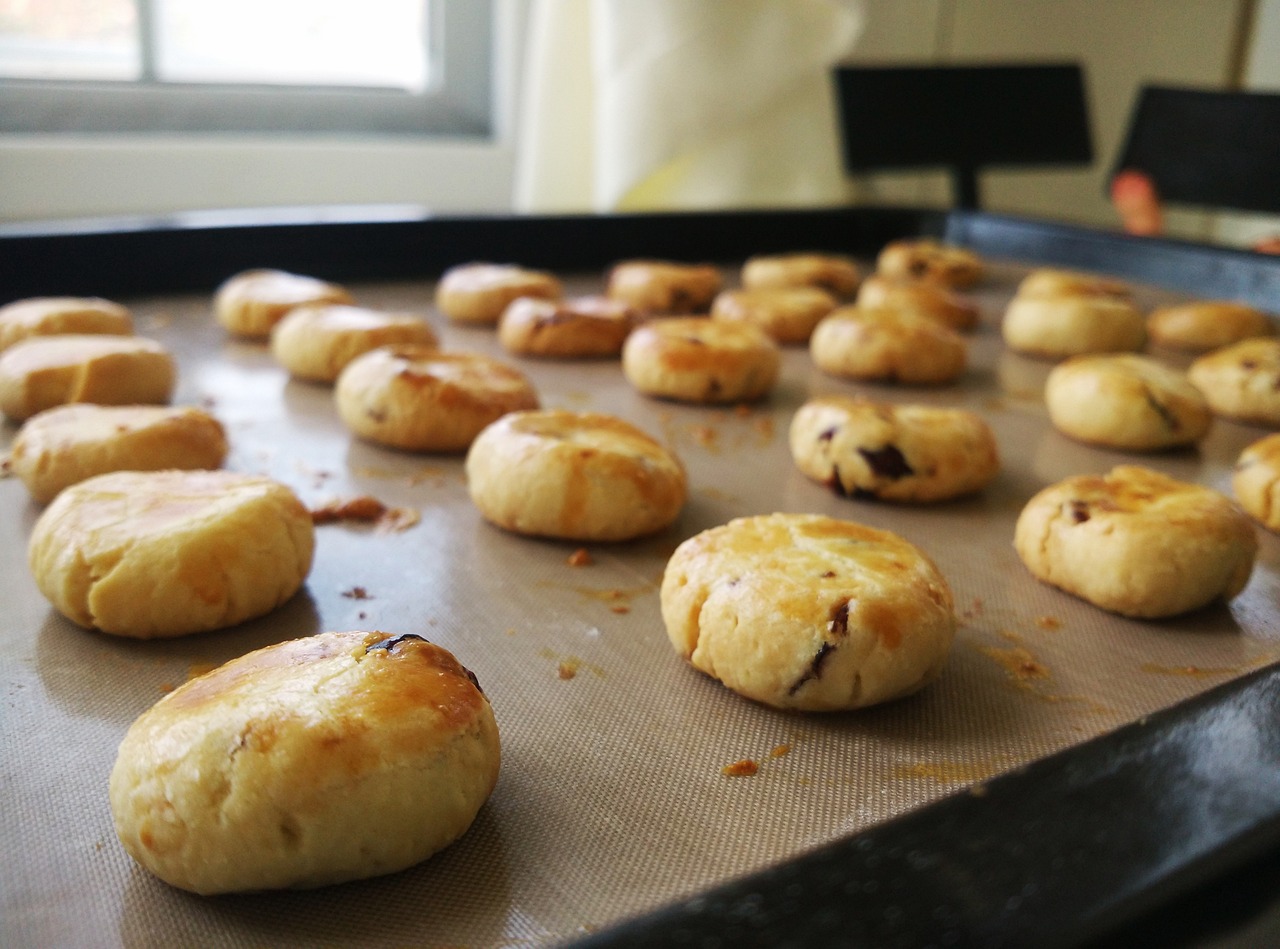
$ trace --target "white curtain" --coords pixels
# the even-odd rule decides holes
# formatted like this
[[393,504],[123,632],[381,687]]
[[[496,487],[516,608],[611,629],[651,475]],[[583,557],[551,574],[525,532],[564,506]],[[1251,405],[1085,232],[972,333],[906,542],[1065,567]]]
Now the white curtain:
[[820,205],[846,202],[851,190],[842,168],[832,67],[848,53],[862,27],[858,0],[532,0],[518,137],[515,206],[525,212],[564,212]]

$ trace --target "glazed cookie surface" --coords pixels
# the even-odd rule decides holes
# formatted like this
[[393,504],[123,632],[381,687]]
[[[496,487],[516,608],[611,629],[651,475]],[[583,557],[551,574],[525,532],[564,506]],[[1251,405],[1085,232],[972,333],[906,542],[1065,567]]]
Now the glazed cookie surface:
[[80,334],[132,335],[133,331],[132,315],[128,308],[120,304],[100,298],[60,297],[39,297],[15,301],[0,307],[0,353],[16,343],[33,336]]
[[334,393],[339,416],[351,432],[370,441],[403,450],[431,452],[463,452],[484,427],[510,411],[538,408],[538,397],[532,384],[521,371],[482,354],[438,351],[432,347],[405,345],[382,347],[357,357],[339,374]]
[[1016,352],[1036,358],[1053,359],[1095,353],[1134,352],[1141,349],[1146,341],[1145,321],[1140,311],[1128,301],[1121,298],[1103,295],[1019,296],[1008,303],[1002,323],[1002,335],[1007,346]]
[[973,251],[966,248],[929,239],[904,239],[891,242],[884,247],[877,257],[877,273],[892,279],[927,280],[952,287],[963,288],[973,286],[983,278],[985,269],[981,257]]
[[1241,453],[1234,468],[1232,484],[1236,499],[1246,512],[1265,527],[1273,531],[1280,531],[1280,432],[1263,437],[1246,447]]
[[1160,307],[1152,311],[1147,318],[1148,334],[1153,343],[1164,347],[1192,352],[1206,352],[1252,338],[1276,335],[1272,319],[1266,313],[1245,304],[1228,301],[1194,301],[1185,303]]
[[443,274],[436,288],[435,305],[450,321],[467,324],[495,325],[509,304],[520,297],[530,297],[558,300],[563,294],[563,286],[558,278],[547,272],[525,268],[518,265],[477,262],[452,267]]
[[626,338],[638,323],[638,312],[628,304],[601,296],[580,296],[562,300],[550,300],[526,297],[515,300],[504,310],[498,325],[498,341],[507,351],[521,355],[557,358],[588,358],[618,356]]
[[606,293],[609,298],[627,304],[646,315],[680,315],[705,313],[724,282],[719,268],[705,264],[691,264],[659,260],[630,260],[616,263],[607,274]]
[[718,320],[749,323],[758,326],[780,344],[803,343],[808,341],[816,324],[836,308],[837,302],[833,294],[815,287],[799,286],[755,289],[726,290],[717,295],[711,306],[711,317]]
[[176,363],[169,351],[155,340],[132,336],[70,334],[27,338],[0,354],[0,411],[17,422],[55,406],[81,402],[112,405],[141,404],[160,404],[168,402],[176,384]]
[[964,373],[967,363],[967,347],[961,335],[930,318],[915,313],[842,306],[816,326],[810,341],[811,356],[818,367],[829,374],[855,380],[935,385],[953,381]]
[[862,278],[861,268],[852,258],[839,254],[800,252],[792,253],[753,256],[744,263],[741,273],[742,287],[749,289],[758,289],[784,287],[814,287],[825,291],[840,299],[851,298],[856,291]]
[[1015,527],[1015,549],[1033,576],[1110,612],[1137,618],[1160,618],[1178,615],[1239,594],[1250,579],[1258,544],[1251,521],[1229,498],[1206,487],[1182,482],[1141,466],[1118,466],[1105,476],[1079,475],[1054,484],[1037,493],[1022,510]]
[[1052,368],[1046,380],[1045,398],[1051,421],[1059,431],[1080,441],[1124,450],[1151,451],[1193,445],[1208,432],[1213,417],[1205,397],[1180,371],[1148,357],[1130,354],[1072,357]]
[[909,281],[873,274],[865,280],[859,290],[856,300],[857,306],[868,309],[886,309],[900,312],[907,311],[930,317],[945,326],[958,331],[972,330],[978,325],[981,315],[980,309],[972,302],[951,291],[945,286],[927,281]]
[[811,399],[794,414],[789,433],[790,452],[798,468],[807,476],[827,486],[841,496],[870,497],[899,502],[930,502],[953,498],[980,490],[994,479],[1001,465],[994,433],[981,417],[967,410],[917,405],[897,405],[848,397],[834,396]]
[[27,420],[13,441],[10,466],[37,502],[45,504],[66,487],[94,476],[118,470],[213,469],[220,467],[229,449],[223,427],[212,415],[197,407],[142,406],[104,406],[76,403],[47,410]]
[[622,419],[599,413],[556,411],[512,412],[487,427],[474,441],[466,458],[466,473],[471,499],[486,519],[516,533],[584,541],[622,541],[653,533],[666,527],[679,515],[687,496],[686,475],[677,457],[649,435]]
[[228,662],[167,694],[133,723],[119,746],[108,784],[108,798],[117,835],[130,857],[171,886],[202,894],[315,887],[399,871],[425,859],[463,835],[494,788],[500,768],[499,734],[492,710],[476,679],[449,651],[418,636],[370,632],[331,632],[268,646]]
[[298,590],[310,569],[315,533],[309,513],[289,487],[267,478],[224,471],[119,471],[94,477],[64,489],[36,520],[28,547],[29,566],[40,590],[61,613],[78,625],[129,638],[168,638],[230,626],[264,614],[285,602]]
[[416,314],[383,312],[345,304],[313,304],[293,308],[271,331],[270,344],[273,357],[295,378],[328,383],[334,382],[344,367],[354,358],[380,346],[406,343],[433,347],[438,345],[438,337],[425,319]]
[[341,286],[309,276],[272,269],[256,269],[238,273],[224,281],[215,292],[213,304],[215,318],[220,325],[232,334],[252,339],[266,339],[275,325],[293,308],[306,304],[348,304],[353,302],[350,293]]
[[1245,340],[1201,356],[1194,360],[1188,370],[1188,378],[1204,395],[1214,413],[1220,416],[1275,427],[1280,426],[1280,339],[1267,337]]
[[910,694],[938,678],[945,664],[956,628],[952,593],[943,575],[923,552],[897,535],[851,522],[812,514],[774,514],[741,518],[693,536],[678,547],[666,566],[659,594],[667,633],[677,653],[698,669],[743,696],[777,708],[818,712],[859,708]]
[[639,391],[648,395],[687,402],[717,404],[758,400],[767,395],[776,382],[781,364],[780,348],[763,330],[751,324],[696,317],[657,319],[641,326],[628,337],[622,352],[623,371],[628,381]]

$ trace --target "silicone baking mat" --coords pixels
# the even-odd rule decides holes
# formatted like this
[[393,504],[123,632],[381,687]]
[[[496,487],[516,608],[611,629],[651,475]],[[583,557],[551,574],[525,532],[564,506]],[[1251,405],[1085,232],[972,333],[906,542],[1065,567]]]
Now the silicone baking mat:
[[[226,424],[232,445],[228,468],[269,474],[292,486],[310,506],[362,494],[417,512],[418,522],[400,531],[344,522],[319,526],[316,561],[303,591],[275,613],[235,628],[172,641],[134,642],[80,629],[56,614],[36,590],[25,563],[25,543],[39,510],[13,477],[0,485],[0,680],[3,684],[0,943],[9,946],[532,946],[563,942],[858,831],[1136,719],[1280,658],[1280,538],[1259,529],[1260,555],[1251,584],[1237,600],[1170,621],[1140,622],[1114,617],[1031,579],[1011,547],[1014,519],[1029,496],[1053,480],[1134,461],[1229,493],[1231,465],[1262,429],[1218,420],[1198,450],[1137,456],[1083,446],[1051,430],[1040,393],[1050,366],[1006,352],[999,337],[1000,312],[1025,267],[999,262],[976,295],[985,320],[970,338],[970,369],[957,385],[940,388],[860,385],[822,375],[803,347],[786,349],[780,385],[761,405],[710,409],[648,399],[631,390],[616,361],[562,362],[515,358],[502,353],[491,329],[449,326],[432,310],[430,281],[350,285],[360,304],[428,313],[447,348],[498,354],[530,375],[546,407],[613,412],[672,445],[690,471],[690,501],[672,529],[639,543],[589,546],[590,564],[570,564],[578,545],[517,537],[484,523],[468,499],[460,457],[397,453],[351,438],[335,415],[330,387],[290,381],[263,345],[232,341],[212,322],[208,294],[130,299],[139,331],[170,346],[180,362],[179,402],[205,405]],[[421,634],[453,651],[477,676],[493,703],[504,745],[501,780],[467,836],[405,873],[320,890],[203,898],[169,888],[132,863],[114,837],[105,790],[117,743],[136,715],[189,676],[262,645],[335,628]],[[748,702],[690,668],[670,647],[659,616],[658,586],[667,558],[680,540],[737,516],[772,511],[820,512],[893,530],[928,551],[954,587],[961,627],[943,679],[914,697],[873,709],[830,715],[786,714]],[[785,443],[790,415],[809,397],[830,392],[972,408],[993,425],[1003,466],[993,486],[970,498],[920,508],[841,498],[796,471]],[[574,292],[599,291],[602,274],[568,275]],[[759,766],[752,775],[727,775],[725,768],[748,758]],[[1170,297],[1156,289],[1138,288],[1144,307]],[[0,449],[17,429],[4,425]]]

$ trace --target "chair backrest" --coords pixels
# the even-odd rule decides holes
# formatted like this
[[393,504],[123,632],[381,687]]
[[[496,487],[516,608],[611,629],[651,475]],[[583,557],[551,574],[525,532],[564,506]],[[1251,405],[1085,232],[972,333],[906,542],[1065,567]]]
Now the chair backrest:
[[1163,201],[1168,203],[1266,213],[1280,213],[1280,93],[1224,91],[1146,85],[1141,89],[1131,114],[1128,132],[1112,172],[1130,168],[1143,171],[1152,179]]
[[977,172],[985,167],[1006,166],[1089,164],[1093,151],[1083,72],[1078,64],[998,64],[993,65],[837,67],[836,76],[845,169],[852,173],[876,170],[946,168],[952,172],[959,207],[978,207]]

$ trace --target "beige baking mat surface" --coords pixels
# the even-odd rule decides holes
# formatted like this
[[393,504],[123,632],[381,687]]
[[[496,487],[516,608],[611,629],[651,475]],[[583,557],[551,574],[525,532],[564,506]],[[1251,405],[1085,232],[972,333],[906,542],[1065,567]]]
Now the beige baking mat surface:
[[[182,365],[178,401],[206,404],[226,423],[233,445],[228,467],[270,474],[293,486],[309,505],[362,493],[420,512],[420,523],[398,533],[339,523],[318,528],[317,560],[303,592],[275,614],[233,629],[169,642],[130,642],[79,629],[55,614],[35,589],[25,565],[25,542],[38,511],[17,479],[0,480],[0,674],[3,678],[0,944],[7,946],[530,946],[564,941],[858,830],[1100,733],[1280,658],[1280,539],[1263,531],[1255,578],[1237,601],[1165,623],[1134,622],[1111,616],[1032,580],[1011,549],[1013,523],[1024,501],[1041,486],[1074,473],[1102,472],[1133,457],[1074,444],[1049,428],[1039,392],[1049,367],[1002,351],[997,322],[1019,270],[1001,265],[978,294],[987,316],[971,343],[971,369],[959,386],[936,390],[856,385],[820,375],[803,348],[787,350],[782,382],[767,404],[747,410],[697,408],[649,400],[630,390],[616,362],[562,363],[512,359],[534,379],[546,407],[616,412],[670,443],[688,465],[692,497],[674,529],[642,543],[591,547],[592,565],[569,566],[575,546],[511,536],[482,522],[467,497],[461,458],[398,454],[350,439],[334,415],[329,388],[289,381],[264,347],[230,341],[212,324],[206,296],[133,300],[139,332],[171,345]],[[466,837],[446,851],[398,875],[315,891],[202,899],[167,887],[131,863],[115,839],[104,789],[118,741],[132,720],[174,684],[250,649],[325,629],[375,629],[422,634],[450,649],[476,673],[496,709],[505,757],[498,787]],[[736,516],[777,510],[821,512],[891,529],[929,551],[954,586],[962,626],[944,678],[916,697],[880,708],[826,716],[784,715],[741,699],[678,660],[662,628],[656,591],[667,557],[681,539]],[[1004,468],[994,485],[977,497],[922,509],[840,498],[796,472],[785,445],[789,416],[810,395],[839,392],[974,408],[993,425]],[[1140,458],[1140,462],[1229,492],[1230,465],[1262,430],[1219,421],[1199,451]],[[366,306],[428,310],[429,283],[352,287]],[[500,353],[491,330],[449,327],[433,315],[448,348]],[[745,758],[759,762],[757,774],[731,778],[721,769]],[[598,290],[595,276],[580,279],[574,290]]]

